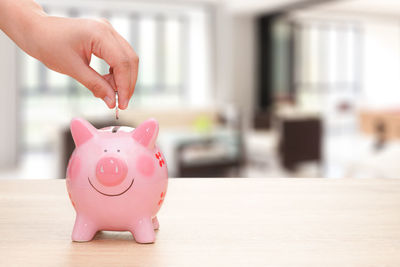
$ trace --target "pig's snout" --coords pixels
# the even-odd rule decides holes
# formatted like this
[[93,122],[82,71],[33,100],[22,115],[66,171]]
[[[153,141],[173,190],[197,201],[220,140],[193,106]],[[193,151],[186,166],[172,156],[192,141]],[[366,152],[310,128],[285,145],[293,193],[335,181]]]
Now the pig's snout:
[[124,160],[114,157],[104,157],[99,160],[96,167],[96,176],[98,180],[102,185],[107,186],[115,186],[121,183],[125,179],[127,172],[127,166]]

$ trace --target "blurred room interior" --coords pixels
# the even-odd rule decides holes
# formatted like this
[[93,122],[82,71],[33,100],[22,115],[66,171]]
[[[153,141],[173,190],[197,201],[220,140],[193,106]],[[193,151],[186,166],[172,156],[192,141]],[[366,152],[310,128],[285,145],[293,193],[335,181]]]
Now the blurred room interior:
[[[396,163],[400,157],[400,0],[330,0],[325,1],[305,0],[154,0],[150,1],[130,0],[109,1],[105,0],[40,0],[48,14],[72,17],[106,17],[118,32],[130,42],[140,57],[139,80],[128,110],[120,112],[120,119],[116,122],[114,111],[108,109],[102,101],[94,98],[88,90],[70,78],[49,70],[39,62],[20,51],[4,34],[0,32],[0,79],[3,83],[0,92],[0,120],[2,127],[0,134],[0,178],[65,178],[66,163],[73,148],[68,126],[72,117],[82,116],[99,128],[111,125],[127,125],[133,127],[149,117],[155,117],[160,123],[159,144],[165,155],[171,177],[245,177],[396,178],[400,178],[400,164]],[[90,65],[103,74],[108,71],[107,64],[94,57]]]

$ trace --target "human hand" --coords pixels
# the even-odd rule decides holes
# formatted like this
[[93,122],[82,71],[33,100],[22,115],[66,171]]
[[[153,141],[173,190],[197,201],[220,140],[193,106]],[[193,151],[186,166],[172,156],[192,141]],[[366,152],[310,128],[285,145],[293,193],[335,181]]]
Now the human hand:
[[[92,91],[95,97],[102,98],[110,109],[116,106],[115,92],[118,91],[119,108],[126,109],[134,91],[138,72],[138,57],[127,41],[114,30],[110,23],[105,20],[98,20],[75,18],[65,18],[48,16],[44,16],[38,21],[31,34],[31,40],[27,48],[27,52],[42,62],[48,67],[53,70],[71,76]],[[92,54],[105,60],[110,67],[110,73],[102,76],[89,66]]]
[[[118,107],[125,110],[134,91],[138,72],[138,56],[126,40],[118,34],[108,21],[79,18],[67,18],[48,16],[38,4],[31,0],[0,0],[0,28],[23,50],[43,63],[52,70],[71,76],[89,89],[95,96],[104,100],[110,109],[116,106],[115,92],[118,92]],[[89,66],[92,54],[106,61],[110,68],[110,73],[102,76]]]

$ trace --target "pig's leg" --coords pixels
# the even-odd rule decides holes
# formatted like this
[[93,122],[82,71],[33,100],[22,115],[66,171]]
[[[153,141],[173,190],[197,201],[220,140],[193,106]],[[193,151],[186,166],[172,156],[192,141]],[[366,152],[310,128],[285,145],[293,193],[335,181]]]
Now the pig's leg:
[[153,225],[153,229],[156,230],[160,229],[159,228],[159,222],[157,216],[155,216],[152,220]]
[[143,218],[136,222],[133,226],[131,231],[137,243],[153,243],[155,240],[155,234],[152,221],[151,218]]
[[72,240],[78,242],[84,242],[92,240],[94,236],[98,230],[94,223],[90,220],[82,216],[78,215],[76,217],[74,228],[72,234]]

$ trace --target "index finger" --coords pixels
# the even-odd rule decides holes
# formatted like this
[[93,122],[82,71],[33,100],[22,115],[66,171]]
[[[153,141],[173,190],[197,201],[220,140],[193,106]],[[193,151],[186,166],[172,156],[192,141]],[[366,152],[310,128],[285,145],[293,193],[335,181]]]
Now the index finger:
[[137,60],[138,60],[135,54],[128,51],[113,34],[114,30],[111,26],[104,25],[108,30],[98,33],[92,46],[92,53],[106,61],[113,70],[113,74],[119,97],[119,109],[127,109],[131,88],[131,82]]
[[131,75],[131,80],[127,97],[129,99],[131,98],[134,92],[135,86],[137,81],[138,71],[139,58],[132,47],[118,32],[114,32],[115,37],[118,39],[122,47],[124,47],[125,51],[128,55],[134,59],[132,63],[133,63],[132,67],[133,67]]

